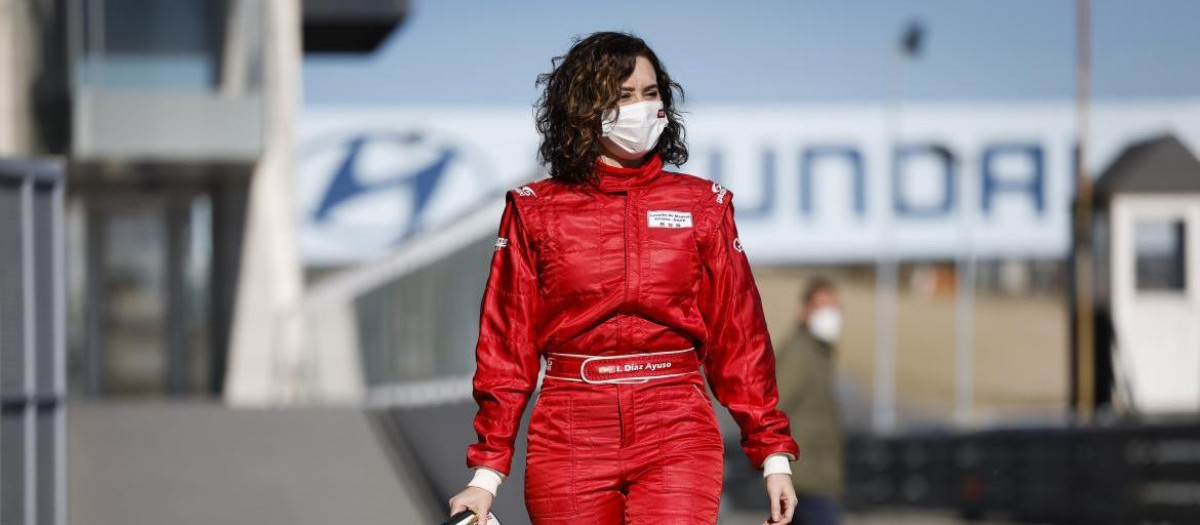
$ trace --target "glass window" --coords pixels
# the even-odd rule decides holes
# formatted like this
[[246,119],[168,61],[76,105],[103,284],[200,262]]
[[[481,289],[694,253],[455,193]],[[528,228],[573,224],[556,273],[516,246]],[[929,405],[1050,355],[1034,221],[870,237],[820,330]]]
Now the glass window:
[[223,2],[204,0],[124,0],[118,1],[82,0],[80,11],[81,21],[77,28],[80,54],[76,66],[81,84],[93,89],[204,92],[212,91],[230,76],[241,78],[247,76],[248,87],[257,87],[257,62],[261,48],[261,23],[260,2]]
[[1183,291],[1186,285],[1185,242],[1185,226],[1183,220],[1155,220],[1151,221],[1138,221],[1134,227],[1136,287],[1141,291]]

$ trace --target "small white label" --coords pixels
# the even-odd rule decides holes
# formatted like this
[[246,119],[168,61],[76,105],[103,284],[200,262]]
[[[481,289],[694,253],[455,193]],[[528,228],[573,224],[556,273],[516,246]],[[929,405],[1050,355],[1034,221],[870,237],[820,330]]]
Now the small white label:
[[652,210],[647,212],[648,222],[648,227],[669,228],[688,228],[692,227],[692,217],[690,212],[686,212],[665,210]]

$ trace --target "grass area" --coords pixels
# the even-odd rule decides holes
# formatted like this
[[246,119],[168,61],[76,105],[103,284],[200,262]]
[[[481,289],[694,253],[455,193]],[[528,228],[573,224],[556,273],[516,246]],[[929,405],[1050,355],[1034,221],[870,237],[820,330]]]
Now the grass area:
[[[1069,383],[1068,325],[1065,299],[1060,296],[1007,296],[977,292],[973,314],[975,422],[1043,416],[1062,412],[1066,408]],[[903,412],[938,421],[952,421],[955,396],[956,297],[952,279],[939,279],[950,283],[931,287],[907,286],[903,280],[898,298],[896,376],[897,401]],[[845,318],[837,362],[843,381],[851,385],[861,399],[869,401],[874,380],[876,323],[876,294],[873,275],[868,271],[832,273],[837,280]],[[755,268],[755,272],[772,336],[777,345],[789,334],[796,320],[797,299],[806,277],[813,272],[802,268]]]

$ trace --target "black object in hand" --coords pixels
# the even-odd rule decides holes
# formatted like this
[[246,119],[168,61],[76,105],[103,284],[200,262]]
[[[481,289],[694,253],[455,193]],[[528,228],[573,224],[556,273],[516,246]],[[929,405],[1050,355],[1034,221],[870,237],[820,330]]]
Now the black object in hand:
[[446,522],[442,525],[474,525],[479,522],[477,515],[471,510],[464,510],[454,515]]
[[[478,516],[473,511],[468,509],[460,512],[451,517],[447,522],[442,525],[477,525],[479,522]],[[487,525],[502,525],[496,517],[490,510],[487,517]]]

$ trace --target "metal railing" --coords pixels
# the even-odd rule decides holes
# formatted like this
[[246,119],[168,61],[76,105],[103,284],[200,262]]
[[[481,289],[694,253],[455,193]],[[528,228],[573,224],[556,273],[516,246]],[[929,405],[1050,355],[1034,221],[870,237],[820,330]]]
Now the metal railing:
[[0,160],[0,406],[0,524],[66,524],[66,399],[62,214],[64,186],[63,162],[55,160]]

